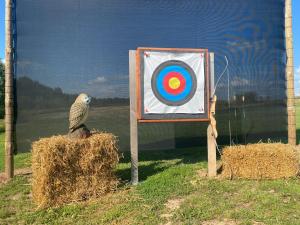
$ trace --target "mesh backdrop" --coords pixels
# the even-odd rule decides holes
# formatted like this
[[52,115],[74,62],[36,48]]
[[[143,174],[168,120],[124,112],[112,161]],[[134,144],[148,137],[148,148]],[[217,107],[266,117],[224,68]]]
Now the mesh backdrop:
[[[216,93],[218,97],[217,108],[217,117],[220,144],[253,142],[268,138],[287,141],[287,125],[285,72],[286,58],[284,32],[284,0],[112,0],[15,0],[15,16],[16,102],[17,106],[16,135],[18,151],[29,151],[31,143],[41,137],[68,133],[68,109],[79,92],[89,93],[93,98],[87,127],[115,133],[119,138],[121,150],[129,150],[129,104],[128,51],[140,46],[153,47],[206,48],[215,53],[215,81],[218,79],[226,64],[225,55],[229,60],[228,70],[220,80]],[[168,149],[206,144],[206,133],[207,123],[189,123],[143,124],[139,126],[139,140],[141,149]]]

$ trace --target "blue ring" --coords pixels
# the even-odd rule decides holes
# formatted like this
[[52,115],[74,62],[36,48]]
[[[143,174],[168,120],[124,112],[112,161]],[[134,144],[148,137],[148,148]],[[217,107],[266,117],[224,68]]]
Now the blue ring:
[[[156,86],[159,94],[164,98],[169,101],[175,102],[180,101],[186,98],[190,93],[191,92],[193,83],[192,80],[191,76],[188,71],[184,68],[180,66],[176,65],[170,65],[168,66],[167,66],[160,71],[157,77],[157,79]],[[163,86],[163,82],[164,78],[169,72],[177,72],[181,74],[184,78],[186,82],[186,86],[182,93],[177,94],[177,95],[166,92]]]
[[[197,80],[195,72],[193,71],[191,67],[182,61],[178,60],[169,60],[160,64],[154,71],[152,75],[151,82],[151,86],[153,93],[158,100],[167,105],[172,106],[180,106],[186,103],[192,99],[197,89]],[[165,77],[169,72],[176,72],[180,74],[185,79],[186,85],[184,90],[180,93],[176,94],[167,92],[163,85],[163,81]]]

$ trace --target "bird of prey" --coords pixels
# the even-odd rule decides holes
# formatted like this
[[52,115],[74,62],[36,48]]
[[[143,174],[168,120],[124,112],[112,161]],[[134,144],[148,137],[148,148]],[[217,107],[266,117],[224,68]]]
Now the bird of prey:
[[90,101],[91,103],[91,97],[84,93],[81,93],[76,99],[74,103],[72,105],[70,110],[69,119],[69,128],[70,132],[72,132],[82,125],[83,125],[87,118],[88,114],[89,106]]

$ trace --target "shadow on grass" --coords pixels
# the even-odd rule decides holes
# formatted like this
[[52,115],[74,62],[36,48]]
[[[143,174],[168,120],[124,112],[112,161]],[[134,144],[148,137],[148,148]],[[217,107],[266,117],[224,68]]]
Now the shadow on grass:
[[[154,162],[147,165],[140,165],[139,168],[139,181],[143,181],[147,179],[147,178],[151,176],[159,173],[167,169],[173,165],[166,165],[162,166],[160,162]],[[116,173],[119,178],[123,181],[128,182],[131,180],[131,168],[126,168],[122,169],[118,169]]]
[[[184,163],[195,163],[201,161],[206,161],[207,159],[207,151],[206,147],[198,146],[200,147],[186,148],[182,148],[163,150],[159,150],[140,151],[139,154],[139,162],[147,161],[151,161],[168,160],[181,159],[183,164]],[[127,152],[123,152],[123,157],[120,162],[123,163],[129,163],[130,161],[130,153],[128,150]]]
[[[205,147],[195,147],[193,148],[171,149],[167,150],[157,151],[143,151],[139,152],[139,163],[140,161],[139,170],[139,181],[147,180],[147,177],[157,174],[175,165],[182,164],[193,164],[198,162],[207,161],[207,151]],[[129,181],[131,176],[131,170],[130,166],[126,168],[121,168],[117,170],[117,176],[125,181]],[[130,152],[124,152],[123,154],[124,158],[121,159],[120,163],[130,163]]]

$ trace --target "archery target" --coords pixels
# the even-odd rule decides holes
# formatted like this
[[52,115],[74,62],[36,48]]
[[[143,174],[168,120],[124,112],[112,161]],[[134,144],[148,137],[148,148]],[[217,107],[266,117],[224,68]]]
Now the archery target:
[[195,114],[204,113],[205,84],[205,58],[203,52],[181,52],[145,51],[143,55],[144,68],[143,85],[143,103],[143,114],[176,114],[180,113],[191,114]]
[[197,85],[196,76],[194,72],[190,66],[183,62],[178,60],[169,60],[159,65],[155,70],[152,76],[151,84],[152,90],[155,96],[163,103],[170,106],[180,106],[186,103],[194,96],[196,89]]

